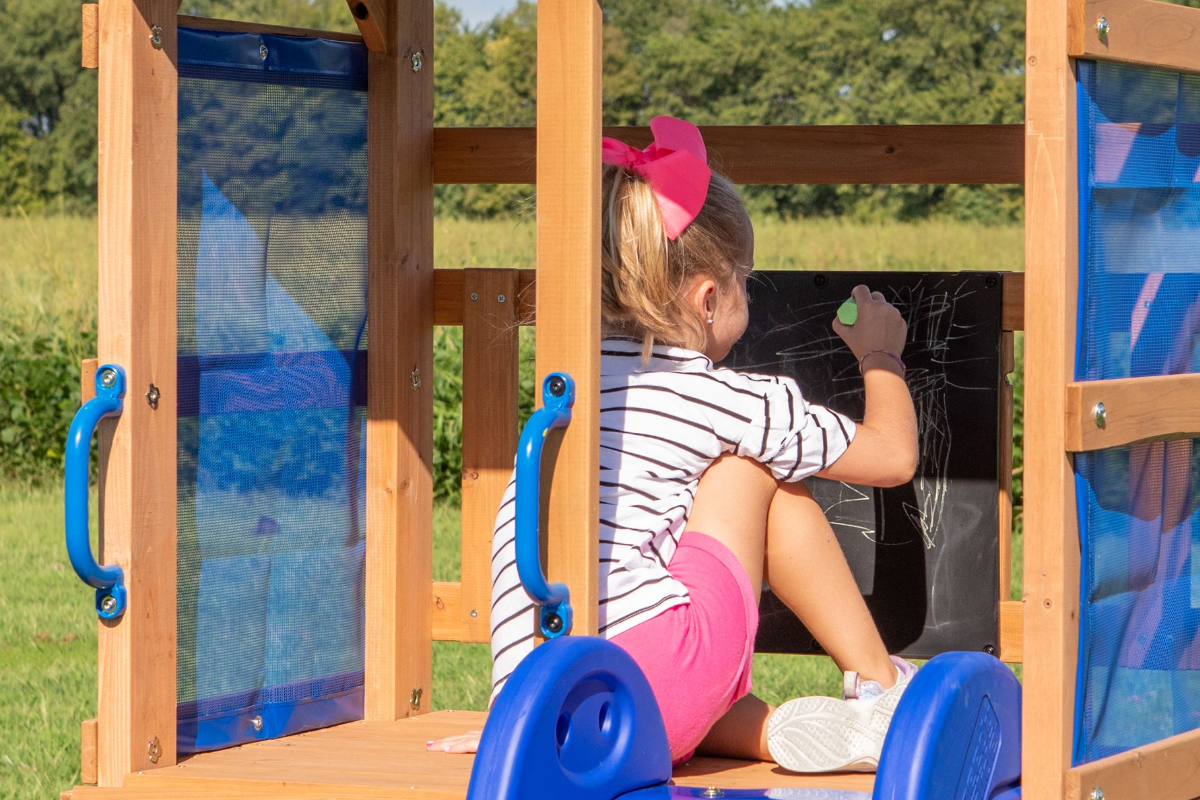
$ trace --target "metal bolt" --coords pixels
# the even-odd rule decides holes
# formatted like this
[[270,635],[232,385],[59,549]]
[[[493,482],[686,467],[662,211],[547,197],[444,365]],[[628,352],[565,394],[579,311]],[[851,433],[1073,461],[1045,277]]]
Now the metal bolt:
[[153,737],[151,741],[148,743],[147,752],[148,757],[151,763],[157,764],[161,757],[162,753],[162,748],[158,737]]
[[470,618],[474,619],[478,617],[478,611],[474,609],[472,609],[469,614]]
[[1103,401],[1098,401],[1093,410],[1095,425],[1099,428],[1104,429],[1106,426],[1106,409]]
[[554,376],[549,383],[549,391],[552,396],[561,397],[565,393],[566,387],[566,382],[561,376]]
[[259,52],[261,60],[266,60],[268,56],[269,51],[265,44],[260,45]]
[[418,72],[421,70],[423,62],[423,51],[419,50],[413,52],[410,58],[413,73]]
[[723,790],[714,786],[710,786],[700,793],[700,796],[706,798],[718,798],[726,796]]
[[506,300],[506,296],[503,294],[501,294],[497,296],[497,302],[503,304]]
[[252,726],[256,732],[262,730],[263,726],[263,720],[261,715],[255,715],[251,720]]
[[117,382],[117,374],[115,370],[111,369],[104,369],[99,376],[99,381],[102,387],[107,388],[113,388]]
[[984,646],[983,651],[990,655],[996,655],[996,649],[994,645],[989,644]]
[[1107,42],[1108,35],[1110,30],[1110,25],[1103,13],[1098,19],[1096,23],[1096,29],[1099,39],[1103,42]]
[[410,374],[411,387],[416,390],[421,386],[421,379],[418,368],[413,368]]
[[1090,800],[1105,800],[1105,795],[1102,789],[1098,786],[1093,788],[1090,794]]
[[105,595],[100,602],[101,610],[106,614],[111,614],[115,613],[117,606],[117,601],[115,597],[111,595]]
[[472,292],[470,295],[470,300],[473,301],[477,301],[479,296],[477,292]]
[[162,35],[162,28],[158,25],[152,25],[149,39],[154,49],[161,50],[163,46]]
[[559,633],[563,628],[563,620],[558,614],[550,614],[546,619],[545,626],[547,631],[551,633]]
[[157,410],[160,397],[160,390],[151,382],[145,396],[149,405],[152,409]]
[[415,711],[420,709],[421,699],[423,692],[422,688],[413,688],[410,699],[410,708]]

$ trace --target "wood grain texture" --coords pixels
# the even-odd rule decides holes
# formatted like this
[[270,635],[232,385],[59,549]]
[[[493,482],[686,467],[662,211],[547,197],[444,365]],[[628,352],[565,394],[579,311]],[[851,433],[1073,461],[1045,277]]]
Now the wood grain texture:
[[97,69],[99,65],[99,5],[95,3],[85,3],[81,5],[82,19],[81,54],[81,66],[86,69]]
[[497,511],[512,473],[518,438],[519,274],[517,270],[473,269],[465,270],[463,340],[462,399],[461,610],[465,641],[490,642],[491,568],[491,542]]
[[334,31],[327,31],[225,19],[180,15],[177,20],[180,27],[184,27],[205,30],[274,35],[308,38],[321,38],[339,41],[362,42],[362,36]]
[[[1020,184],[1023,180],[1022,128],[1018,125],[940,125],[830,126],[701,126],[711,162],[738,184]],[[534,183],[537,163],[537,134],[534,128],[438,128],[435,133],[434,175],[437,183],[451,184]],[[642,148],[653,140],[648,127],[605,127],[603,133]]]
[[463,641],[465,634],[462,618],[462,604],[461,600],[462,586],[460,582],[439,582],[433,583],[432,599],[432,638],[436,641]]
[[572,423],[565,433],[555,466],[543,469],[543,491],[549,491],[549,510],[545,524],[549,543],[547,578],[567,584],[574,613],[574,634],[596,635],[598,622],[599,406],[600,278],[601,12],[597,0],[541,0],[538,5],[537,286],[538,327],[535,394],[540,397],[542,381],[550,372],[563,371],[573,376],[577,387]]
[[[1200,9],[1154,0],[1072,0],[1074,23],[1071,28],[1070,56],[1103,60],[1188,72],[1200,72]],[[1108,24],[1107,35],[1102,37],[1098,30],[1098,22],[1102,15]]]
[[1200,796],[1200,729],[1073,768],[1067,774],[1066,799],[1071,800],[1090,800],[1093,789],[1099,787],[1107,798],[1152,798],[1156,800],[1191,800]]
[[1004,331],[1001,336],[1001,379],[999,403],[999,441],[1000,455],[998,500],[999,532],[999,602],[1009,601],[1011,594],[1011,574],[1013,514],[1012,487],[1013,483],[1014,411],[1014,388],[1009,378],[1015,367],[1014,341],[1015,337],[1012,331]]
[[1002,330],[1012,332],[1025,330],[1025,273],[1004,273],[1002,288],[1003,292],[1002,323]]
[[998,657],[1005,663],[1023,663],[1024,603],[1020,601],[1005,600],[1000,603],[999,609],[1000,615],[1000,637]]
[[[105,0],[100,9],[100,67],[98,79],[98,213],[99,233],[98,356],[101,363],[117,363],[126,370],[128,389],[123,415],[101,424],[100,563],[118,563],[124,570],[129,606],[121,618],[99,624],[98,707],[98,781],[103,786],[119,786],[129,772],[151,767],[147,745],[157,737],[162,750],[158,764],[173,764],[176,754],[176,241],[177,97],[175,0]],[[152,410],[142,397],[151,383],[162,391],[157,410]],[[151,26],[160,27],[161,50],[151,44]]]
[[1026,285],[1024,488],[1024,635],[1022,783],[1024,800],[1058,800],[1064,796],[1066,772],[1071,762],[1078,627],[1080,558],[1071,459],[1064,446],[1064,388],[1073,372],[1078,264],[1076,126],[1076,84],[1068,50],[1071,0],[1038,0],[1027,5],[1026,87],[1025,275]]
[[[1200,374],[1185,374],[1069,383],[1066,388],[1065,422],[1067,439],[1066,446],[1070,452],[1081,452],[1127,445],[1139,442],[1160,441],[1200,436]],[[1100,402],[1105,408],[1105,427],[1097,426],[1095,409]]]
[[385,0],[346,0],[367,48],[372,51],[386,53],[388,49],[388,42],[386,34],[387,26],[387,8]]
[[97,764],[97,746],[98,726],[96,718],[92,718],[81,722],[81,781],[84,785],[98,783]]
[[[367,439],[367,520],[365,714],[371,720],[392,720],[429,709],[431,696],[432,486],[432,422],[433,188],[431,176],[433,44],[432,4],[387,2],[388,51],[368,53],[368,309],[371,364],[368,386]],[[414,73],[407,58],[418,49],[425,53],[425,70]],[[411,708],[409,699],[416,688],[423,694],[419,710]]]
[[95,358],[91,358],[82,360],[81,365],[80,383],[81,397],[80,405],[95,397],[95,375],[98,369],[99,364],[99,360]]

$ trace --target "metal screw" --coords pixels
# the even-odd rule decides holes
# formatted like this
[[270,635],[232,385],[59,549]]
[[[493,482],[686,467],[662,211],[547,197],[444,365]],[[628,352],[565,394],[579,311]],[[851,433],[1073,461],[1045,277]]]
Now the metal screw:
[[107,388],[113,388],[117,382],[117,374],[115,370],[111,369],[104,369],[99,376],[99,381],[102,387]]
[[472,292],[470,295],[470,300],[473,301],[477,301],[479,296],[477,292]]
[[994,645],[989,644],[984,646],[983,651],[990,655],[996,655],[996,649]]
[[148,757],[151,763],[157,764],[162,754],[162,748],[158,737],[153,737],[151,741],[148,743],[147,752]]
[[263,726],[263,720],[261,715],[255,715],[251,720],[252,726],[256,732],[262,730]]
[[503,304],[506,300],[506,296],[503,294],[501,294],[497,296],[497,302]]
[[101,610],[106,614],[113,614],[117,607],[117,599],[111,595],[105,595],[100,602]]
[[160,397],[160,390],[151,382],[145,396],[149,405],[152,409],[157,410]]
[[421,70],[423,62],[423,51],[419,50],[412,53],[410,59],[413,73],[418,72]]
[[1090,794],[1090,800],[1105,800],[1105,795],[1102,789],[1098,786],[1093,788]]
[[719,788],[714,786],[710,786],[701,792],[699,796],[706,798],[717,798],[724,797],[725,795],[724,791]]
[[565,393],[566,383],[564,379],[558,376],[554,376],[549,383],[549,390],[550,394],[556,397],[561,397]]
[[814,283],[818,288],[823,287],[827,284],[828,278],[823,275],[815,275],[814,278]]
[[1107,42],[1108,35],[1110,30],[1110,26],[1104,14],[1098,18],[1096,25],[1096,29],[1099,39],[1103,42]]
[[162,35],[162,28],[158,25],[152,25],[149,39],[154,49],[161,50],[163,46]]
[[474,609],[472,609],[469,614],[470,618],[474,619],[478,617],[478,611]]
[[418,368],[413,368],[410,374],[411,387],[416,390],[421,386],[421,379]]
[[259,52],[261,60],[266,60],[268,56],[269,51],[265,44],[260,45]]
[[558,614],[550,614],[546,619],[545,626],[547,631],[551,633],[559,633],[563,628],[563,620]]
[[1095,425],[1099,428],[1104,429],[1106,426],[1106,409],[1103,401],[1098,401],[1093,410]]
[[410,708],[415,711],[420,709],[421,699],[423,692],[422,688],[413,688],[410,699]]

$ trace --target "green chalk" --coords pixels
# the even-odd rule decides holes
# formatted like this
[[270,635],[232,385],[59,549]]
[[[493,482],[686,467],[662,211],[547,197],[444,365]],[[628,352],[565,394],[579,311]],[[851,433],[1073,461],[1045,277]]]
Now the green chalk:
[[849,326],[853,326],[857,319],[857,304],[854,298],[850,298],[843,303],[839,308],[837,312],[837,319],[844,325]]

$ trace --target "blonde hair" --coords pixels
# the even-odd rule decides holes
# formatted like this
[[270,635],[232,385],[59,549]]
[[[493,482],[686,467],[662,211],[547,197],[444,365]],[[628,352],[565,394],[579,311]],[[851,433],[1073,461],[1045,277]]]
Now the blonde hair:
[[708,328],[689,305],[684,291],[696,277],[713,279],[719,292],[736,291],[738,279],[748,273],[752,226],[734,184],[714,171],[704,205],[695,219],[673,242],[667,238],[658,204],[648,181],[618,165],[604,165],[602,180],[602,321],[606,334],[621,334],[642,340],[642,358],[646,362],[655,343],[703,350],[707,344]]

